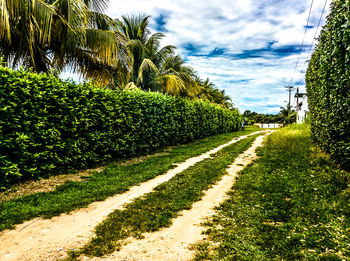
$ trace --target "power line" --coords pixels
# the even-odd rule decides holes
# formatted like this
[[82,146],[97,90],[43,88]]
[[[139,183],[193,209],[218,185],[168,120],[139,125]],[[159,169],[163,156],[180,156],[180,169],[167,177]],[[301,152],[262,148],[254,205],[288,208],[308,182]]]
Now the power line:
[[302,72],[304,69],[309,57],[311,52],[313,48],[314,42],[316,38],[318,30],[322,20],[326,5],[328,1],[329,0],[325,0],[322,12],[320,18],[318,22],[317,28],[314,35],[307,57],[300,72],[300,76],[296,82],[293,84],[295,84],[301,80],[302,76]]
[[295,70],[297,69],[298,64],[300,57],[302,49],[304,45],[305,38],[308,27],[309,22],[311,14],[313,4],[313,0],[311,2],[311,3],[308,16],[307,21],[307,23],[305,29],[303,38],[301,46],[299,52],[298,58],[296,63]]
[[[299,61],[302,49],[304,45],[305,38],[308,27],[309,22],[311,14],[313,4],[313,0],[311,0],[310,9],[309,7],[309,12],[307,20],[307,24],[306,24],[303,38],[301,46],[299,52],[297,60],[293,74],[294,74],[296,71]],[[293,75],[292,76],[290,82],[291,83],[292,83],[293,77]]]

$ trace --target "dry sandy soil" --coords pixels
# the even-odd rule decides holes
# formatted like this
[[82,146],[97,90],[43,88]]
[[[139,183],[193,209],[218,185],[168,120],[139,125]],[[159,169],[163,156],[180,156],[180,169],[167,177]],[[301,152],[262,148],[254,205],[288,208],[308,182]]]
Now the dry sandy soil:
[[[169,180],[173,177],[187,168],[207,158],[212,154],[227,146],[247,137],[248,136],[242,136],[218,147],[199,156],[188,159],[185,162],[178,164],[176,168],[170,170],[166,173],[132,188],[125,193],[116,195],[105,200],[105,201],[92,203],[88,207],[77,210],[69,214],[65,214],[49,219],[36,218],[16,226],[14,230],[7,230],[0,232],[0,260],[55,260],[66,256],[66,251],[79,248],[87,243],[93,235],[95,226],[101,222],[110,213],[116,209],[121,209],[126,204],[131,202],[136,198],[150,192],[158,185]],[[205,205],[199,205],[199,210],[196,206],[201,203],[197,202],[191,211],[196,214],[189,216],[181,221],[175,220],[173,224],[184,228],[178,231],[178,237],[185,237],[179,232],[194,229],[195,224],[199,224],[199,217],[207,216],[211,212],[211,208],[223,200],[216,201],[226,193],[220,194],[213,194],[216,190],[210,189],[201,202]],[[161,249],[161,243],[156,243],[158,247],[153,248],[163,250],[158,256],[164,255],[168,243],[171,249],[183,248],[188,245],[187,242],[175,237],[176,228],[172,235],[165,237],[161,235],[158,237],[168,238],[169,242],[164,240],[165,244]],[[232,184],[234,178],[231,173],[223,178],[225,185],[225,191],[229,190]],[[156,259],[153,249],[149,244],[142,249],[148,249],[153,252],[145,255],[152,256],[152,260]],[[176,247],[174,245],[177,240],[187,243]],[[130,247],[125,250],[136,251],[130,243]],[[112,260],[119,260],[119,257],[111,256]],[[124,256],[128,256],[130,252],[122,252]],[[193,217],[196,217],[197,223],[193,223]],[[196,233],[189,233],[195,235],[200,231],[196,228]],[[145,256],[144,250],[140,250],[143,255],[138,256]],[[214,199],[215,203],[211,203]],[[134,241],[136,245],[139,243]]]
[[[22,197],[26,195],[41,192],[49,192],[55,190],[56,187],[63,184],[68,181],[83,182],[85,178],[94,174],[94,172],[100,172],[104,170],[106,166],[101,166],[97,168],[81,170],[76,173],[56,175],[50,177],[37,180],[29,180],[18,184],[3,192],[0,192],[0,202],[7,201],[15,198]],[[143,161],[149,158],[165,155],[169,154],[169,152],[173,147],[169,147],[160,152],[147,155],[118,161],[119,162],[113,163],[121,166],[125,166],[135,164]]]
[[82,182],[86,177],[91,176],[94,172],[98,172],[103,171],[104,167],[99,167],[99,168],[83,170],[73,174],[64,174],[50,177],[45,179],[35,180],[26,181],[12,187],[4,192],[0,192],[0,202],[7,201],[16,198],[26,196],[26,195],[41,192],[49,192],[55,190],[56,186],[61,185],[68,181]]
[[[157,260],[161,261],[166,260],[191,260],[194,256],[194,251],[190,250],[189,247],[203,238],[202,232],[204,228],[199,225],[204,219],[209,217],[215,213],[214,207],[219,205],[227,199],[227,193],[232,188],[237,174],[258,157],[255,152],[257,147],[261,146],[265,136],[259,136],[248,150],[241,154],[236,159],[233,164],[228,167],[226,175],[215,185],[207,191],[201,200],[194,203],[192,208],[181,212],[181,216],[175,219],[170,227],[162,229],[156,232],[144,234],[144,239],[138,240],[131,238],[125,241],[125,245],[120,250],[110,255],[103,257],[103,260]],[[99,258],[92,258],[82,257],[81,260],[96,260]]]

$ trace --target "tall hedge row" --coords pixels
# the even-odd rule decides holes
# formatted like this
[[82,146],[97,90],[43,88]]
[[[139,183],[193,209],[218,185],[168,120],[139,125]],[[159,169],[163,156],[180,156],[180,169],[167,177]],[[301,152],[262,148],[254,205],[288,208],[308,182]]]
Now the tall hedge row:
[[241,125],[242,118],[237,111],[228,110],[204,101],[191,101],[172,97],[156,93],[148,93],[140,91],[115,91],[98,88],[88,84],[78,84],[68,81],[63,81],[52,75],[38,74],[21,70],[15,71],[0,66],[0,186],[4,186],[22,179],[29,179],[77,169],[86,168],[96,163],[105,161],[113,157],[124,157],[147,152],[165,146],[183,143],[216,134],[237,130]]
[[337,0],[332,3],[332,8],[326,24],[321,33],[318,46],[312,56],[306,75],[306,84],[309,102],[311,128],[315,139],[328,152],[336,159],[346,167],[350,169],[350,0]]

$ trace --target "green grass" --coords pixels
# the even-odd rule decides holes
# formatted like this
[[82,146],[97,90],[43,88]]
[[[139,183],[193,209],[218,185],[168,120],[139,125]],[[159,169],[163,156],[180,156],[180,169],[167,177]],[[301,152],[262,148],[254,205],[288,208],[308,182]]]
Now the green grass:
[[174,167],[174,163],[182,162],[188,158],[196,156],[229,141],[235,137],[248,134],[257,129],[250,129],[248,130],[218,135],[199,140],[185,145],[181,145],[174,148],[166,155],[149,158],[142,162],[127,166],[122,166],[114,164],[109,165],[104,171],[94,174],[83,182],[69,182],[57,187],[55,191],[43,193],[45,192],[32,194],[19,198],[0,203],[0,231],[9,228],[13,228],[13,225],[40,216],[47,218],[71,211],[88,205],[93,202],[103,200],[110,196],[127,191],[130,187],[153,178],[161,174]]
[[138,198],[134,201],[126,206],[125,210],[117,210],[113,212],[100,224],[96,227],[95,236],[87,245],[80,250],[72,253],[70,257],[74,258],[82,254],[89,255],[100,256],[112,252],[120,247],[121,240],[131,236],[136,238],[140,238],[144,232],[151,232],[170,225],[173,218],[175,218],[181,210],[190,209],[193,203],[201,198],[204,192],[224,174],[228,165],[231,164],[238,155],[245,151],[260,133],[251,136],[226,147],[221,150],[212,156],[212,158],[206,159],[185,170],[170,180],[156,187],[155,191],[147,194],[143,197]]
[[196,260],[350,260],[350,200],[349,173],[341,169],[330,160],[329,156],[323,153],[313,145],[307,125],[296,125],[281,130],[269,136],[267,143],[263,148],[259,149],[260,159],[254,164],[243,170],[230,193],[230,198],[218,208],[217,215],[206,223],[208,240],[194,246],[197,250]]

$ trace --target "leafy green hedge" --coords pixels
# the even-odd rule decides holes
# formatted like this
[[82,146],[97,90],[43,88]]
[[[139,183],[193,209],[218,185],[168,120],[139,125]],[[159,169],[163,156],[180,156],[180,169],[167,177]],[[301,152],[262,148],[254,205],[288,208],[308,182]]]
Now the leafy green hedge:
[[306,75],[306,84],[309,102],[311,128],[315,139],[320,145],[336,159],[346,167],[350,169],[350,0],[338,0],[332,3],[332,9],[327,22],[321,33],[318,46],[312,56]]
[[141,153],[146,153],[161,147],[187,142],[212,135],[237,130],[241,125],[242,119],[236,110],[228,110],[206,102],[180,99],[156,93],[146,93],[142,91],[127,91],[123,92],[97,88],[89,84],[77,84],[67,81],[63,81],[52,75],[38,74],[21,70],[15,71],[0,66],[0,186],[4,187],[20,180],[42,177],[47,175],[89,167],[96,163],[105,161],[113,157],[121,158]]

